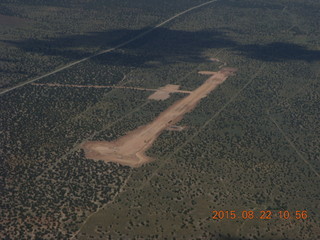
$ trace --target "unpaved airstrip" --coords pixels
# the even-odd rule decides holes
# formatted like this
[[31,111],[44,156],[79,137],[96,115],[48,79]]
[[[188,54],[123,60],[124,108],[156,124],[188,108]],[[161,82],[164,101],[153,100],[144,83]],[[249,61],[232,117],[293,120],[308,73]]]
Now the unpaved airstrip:
[[93,88],[102,89],[106,88],[121,89],[127,89],[143,91],[152,91],[156,93],[154,93],[148,97],[148,99],[157,100],[164,100],[168,98],[169,98],[172,93],[177,93],[190,94],[191,92],[192,91],[183,90],[179,90],[180,85],[175,85],[169,84],[165,86],[158,89],[145,88],[139,87],[122,86],[112,85],[81,85],[69,84],[49,83],[32,83],[30,84],[34,86],[54,87],[58,87],[79,88]]
[[184,115],[194,109],[201,99],[205,97],[222,83],[230,76],[236,72],[236,69],[232,68],[223,68],[217,72],[211,72],[212,76],[208,79],[199,87],[193,91],[186,97],[176,102],[158,116],[155,120],[148,124],[140,127],[130,132],[126,135],[112,142],[100,141],[90,141],[83,144],[82,146],[88,159],[98,160],[102,160],[106,162],[113,162],[132,167],[139,167],[144,164],[151,161],[150,157],[145,155],[146,150],[150,148],[161,132],[180,121]]

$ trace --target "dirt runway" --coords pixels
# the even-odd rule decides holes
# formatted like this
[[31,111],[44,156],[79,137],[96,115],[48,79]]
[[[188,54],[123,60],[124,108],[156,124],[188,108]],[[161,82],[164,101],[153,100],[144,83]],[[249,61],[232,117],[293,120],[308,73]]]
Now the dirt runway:
[[180,90],[178,85],[173,85],[169,84],[165,86],[158,89],[145,88],[139,87],[122,86],[112,85],[83,85],[69,84],[49,83],[31,83],[31,85],[36,86],[53,87],[57,87],[78,88],[91,88],[102,89],[106,88],[121,89],[126,89],[144,91],[150,91],[154,92],[153,94],[148,97],[148,99],[157,100],[164,100],[169,98],[172,93],[178,93],[189,94],[192,92],[190,91],[184,90]]
[[186,97],[176,102],[158,116],[155,120],[148,124],[140,127],[117,140],[111,142],[101,141],[90,141],[83,144],[82,146],[88,159],[98,160],[102,160],[106,162],[113,162],[132,167],[139,167],[143,164],[152,161],[149,157],[145,155],[145,151],[151,147],[154,142],[161,133],[163,131],[170,126],[175,124],[181,120],[185,114],[193,110],[201,99],[205,97],[218,86],[226,80],[229,76],[234,75],[237,69],[231,68],[224,68],[217,72],[212,72],[212,76],[208,79],[199,87],[193,91]]

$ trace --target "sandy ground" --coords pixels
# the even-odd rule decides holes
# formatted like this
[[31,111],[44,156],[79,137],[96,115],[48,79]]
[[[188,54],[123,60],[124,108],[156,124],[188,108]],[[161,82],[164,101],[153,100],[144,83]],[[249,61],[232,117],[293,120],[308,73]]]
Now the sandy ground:
[[169,98],[170,96],[170,92],[172,92],[179,89],[179,85],[167,85],[164,87],[160,88],[153,94],[148,97],[148,99],[157,100],[164,100]]
[[173,125],[169,126],[165,129],[168,131],[182,131],[188,127],[186,126],[182,126]]
[[29,20],[25,19],[26,18],[21,18],[12,16],[4,15],[0,14],[0,25],[13,26],[21,26],[27,24],[25,23],[29,23]]
[[213,75],[217,72],[207,71],[199,71],[198,73],[202,75]]
[[227,65],[227,63],[225,62],[220,61],[218,58],[209,58],[210,61],[222,63],[223,64],[218,67],[220,68],[228,66]]
[[164,87],[160,88],[153,94],[148,97],[148,99],[157,100],[164,100],[169,98],[171,93],[185,93],[190,94],[191,92],[192,91],[179,90],[180,85],[173,85],[169,84]]
[[57,87],[61,87],[82,88],[107,88],[124,89],[128,89],[144,91],[152,91],[156,92],[154,93],[148,97],[148,99],[157,100],[164,100],[168,98],[169,98],[171,93],[179,93],[190,94],[191,92],[192,91],[183,90],[179,90],[180,85],[167,85],[164,87],[157,89],[153,89],[137,87],[120,86],[104,85],[106,86],[96,85],[80,85],[68,84],[48,83],[31,83],[31,85],[40,86]]
[[158,89],[153,89],[137,87],[122,86],[110,85],[84,85],[68,84],[50,83],[33,83],[30,85],[39,86],[57,87],[61,87],[80,88],[106,88],[125,89],[129,89],[145,91],[158,91]]
[[82,146],[88,159],[98,160],[102,160],[106,162],[113,162],[132,167],[139,167],[143,164],[152,161],[149,157],[145,155],[145,151],[150,148],[161,132],[180,121],[184,115],[194,109],[201,99],[205,97],[227,79],[231,75],[233,75],[237,70],[233,68],[224,68],[217,72],[216,72],[199,87],[193,91],[186,97],[176,102],[163,112],[151,123],[140,127],[115,141],[110,142],[102,141],[92,141],[84,143]]
[[152,32],[156,29],[161,27],[181,16],[186,14],[197,9],[215,2],[218,0],[213,0],[195,6],[181,12],[169,18],[158,24],[152,28],[150,28],[128,40],[108,49],[104,50],[103,50],[92,55],[76,61],[72,62],[69,63],[59,68],[35,78],[20,83],[15,86],[0,91],[0,95],[4,94],[26,85],[42,79],[49,76],[62,71],[76,65],[96,57],[101,55],[104,54],[112,52],[117,49],[119,49],[139,39]]

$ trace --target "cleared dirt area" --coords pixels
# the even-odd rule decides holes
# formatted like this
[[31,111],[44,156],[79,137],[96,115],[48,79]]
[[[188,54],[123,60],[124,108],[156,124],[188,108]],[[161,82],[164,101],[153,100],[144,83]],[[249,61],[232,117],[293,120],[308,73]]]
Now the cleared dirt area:
[[169,98],[170,96],[170,92],[180,89],[178,88],[181,86],[177,85],[167,85],[164,87],[160,88],[153,94],[148,97],[148,99],[157,100],[164,100]]
[[18,26],[24,25],[29,22],[27,21],[29,20],[21,18],[17,17],[4,15],[0,14],[0,25],[13,26]]
[[227,65],[227,63],[225,62],[220,61],[218,58],[209,58],[210,61],[215,62],[221,63],[223,64],[218,67],[220,68],[228,66]]
[[110,85],[84,85],[68,84],[50,83],[33,83],[30,85],[39,86],[57,87],[61,87],[78,88],[107,88],[124,89],[128,89],[146,91],[157,91],[157,89],[153,89],[137,87],[122,86]]
[[171,93],[185,93],[189,94],[192,92],[190,91],[179,90],[180,85],[173,85],[169,84],[164,87],[160,88],[153,94],[148,97],[148,99],[157,100],[164,100],[169,98]]
[[38,86],[57,87],[61,87],[82,88],[106,88],[125,89],[129,89],[143,91],[152,91],[156,92],[154,93],[148,97],[148,99],[157,100],[164,100],[168,98],[169,98],[171,93],[179,93],[190,94],[191,92],[192,91],[180,90],[179,89],[179,85],[167,85],[164,87],[157,89],[153,89],[137,87],[119,86],[115,86],[107,85],[103,86],[99,85],[80,85],[68,84],[48,83],[32,83],[31,85]]
[[223,68],[208,79],[199,87],[193,91],[186,97],[176,102],[162,113],[151,123],[140,127],[115,141],[110,142],[102,141],[92,141],[84,143],[82,146],[88,159],[98,160],[102,160],[106,162],[113,162],[132,167],[139,167],[144,164],[151,161],[152,159],[145,155],[145,151],[150,148],[161,132],[180,121],[185,114],[193,110],[202,98],[206,97],[206,96],[229,77],[235,73],[237,69],[231,68]]
[[182,131],[188,127],[186,126],[181,126],[174,125],[167,127],[166,130],[169,131]]
[[217,72],[207,71],[199,71],[198,73],[202,75],[213,75]]

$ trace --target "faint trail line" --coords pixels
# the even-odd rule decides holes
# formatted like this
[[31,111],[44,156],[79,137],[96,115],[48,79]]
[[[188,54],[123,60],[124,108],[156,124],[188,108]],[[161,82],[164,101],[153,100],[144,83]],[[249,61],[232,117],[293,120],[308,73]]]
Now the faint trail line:
[[[230,68],[225,68],[213,74],[206,80],[188,95],[178,101],[176,101],[166,109],[162,111],[159,115],[147,124],[139,127],[129,132],[124,136],[113,141],[91,141],[84,144],[83,147],[85,155],[88,159],[98,160],[102,160],[106,162],[113,162],[132,167],[139,167],[145,163],[150,162],[150,158],[145,155],[145,153],[153,144],[161,133],[167,129],[171,125],[177,124],[184,116],[186,114],[192,111],[197,106],[200,101],[217,88],[221,84],[231,76],[233,76],[237,69],[229,67]],[[175,87],[180,87],[177,85],[168,85]]]
[[157,91],[161,91],[173,93],[183,93],[187,94],[191,93],[191,91],[183,90],[175,90],[169,91],[158,89],[154,89],[138,87],[120,86],[114,85],[116,86],[108,85],[105,86],[101,85],[81,85],[67,84],[49,83],[31,83],[31,85],[39,86],[58,87],[80,88],[95,88],[99,89],[104,88],[123,89],[127,89],[143,91],[152,91],[156,92]]
[[273,119],[269,113],[268,111],[267,113],[270,119],[274,124],[286,140],[292,148],[300,158],[303,161],[308,165],[311,170],[315,173],[318,178],[320,178],[320,175],[315,169],[312,165],[300,152],[296,147],[292,141],[290,139],[280,127],[277,122]]
[[123,184],[120,188],[120,189],[114,196],[112,200],[105,204],[104,204],[94,212],[89,215],[86,219],[81,225],[78,231],[76,231],[70,239],[75,239],[75,238],[79,233],[85,225],[90,218],[108,205],[113,203],[118,195],[122,192],[127,184],[127,183],[130,178],[132,174],[132,167],[128,176]]
[[[87,141],[90,140],[92,140],[92,138],[101,132],[104,131],[109,128],[118,123],[129,116],[135,112],[136,112],[149,103],[150,103],[150,100],[146,100],[144,103],[138,106],[131,111],[121,117],[117,119],[111,123],[104,126],[98,131],[92,132],[94,133],[82,140],[75,143],[72,148],[71,148],[64,154],[60,157],[59,156],[59,160],[65,160],[71,154],[72,154],[78,150],[81,149],[82,144]],[[48,168],[43,171],[36,177],[38,178],[42,177],[42,175],[48,172],[51,168]]]
[[[89,140],[93,140],[91,139],[97,134],[103,131],[104,131],[117,123],[121,121],[133,113],[136,112],[146,105],[151,102],[150,100],[146,100],[144,103],[138,106],[128,113],[111,123],[103,127],[98,131],[96,131],[91,135],[82,141],[82,143]],[[182,77],[176,81],[176,84],[179,84],[180,81],[183,80],[189,76],[193,73],[198,71],[201,67],[201,63],[200,66],[198,66],[191,70]],[[218,51],[214,56],[218,55],[224,49],[222,49]],[[73,148],[76,150],[78,150],[81,146],[81,144],[76,147]]]
[[[237,236],[240,236],[240,234],[244,225],[247,223],[249,218],[245,218],[247,219],[242,219],[243,221],[239,227],[237,229]],[[252,209],[252,208],[248,210],[245,211],[253,211],[254,212],[259,208],[255,207]]]
[[[121,117],[111,123],[106,125],[103,127],[98,131],[96,131],[91,135],[87,138],[83,140],[82,139],[82,143],[91,139],[96,135],[101,132],[104,131],[109,128],[118,123],[132,114],[136,112],[142,108],[143,107],[150,103],[150,100],[146,100],[144,103],[138,106],[128,113]],[[79,150],[81,147],[81,143],[78,147]]]
[[[138,106],[128,113],[111,123],[106,125],[103,127],[98,131],[96,131],[88,137],[86,139],[82,140],[82,143],[89,140],[93,140],[91,139],[97,134],[103,131],[104,131],[114,125],[118,123],[133,113],[136,112],[151,102],[150,100],[146,100],[144,103]],[[184,79],[191,74],[196,70],[199,68],[197,67],[194,69],[193,69],[180,79],[177,81]],[[81,144],[77,146],[78,147],[75,147],[76,150],[80,149],[81,145]]]
[[51,72],[47,73],[43,75],[26,81],[16,85],[16,86],[6,89],[1,92],[0,91],[0,95],[2,95],[15,89],[19,88],[28,84],[44,78],[71,67],[78,64],[91,59],[97,56],[107,53],[111,52],[117,49],[127,45],[132,42],[143,37],[156,29],[164,25],[185,14],[201,7],[217,1],[219,0],[211,0],[211,1],[192,7],[175,15],[150,29],[124,42],[106,50],[101,51],[97,53],[82,59],[74,62],[72,62]]
[[[199,65],[198,67],[196,67],[189,72],[185,75],[177,80],[176,83],[177,84],[179,84],[180,81],[183,80],[193,73],[195,70],[199,69]],[[88,110],[87,108],[85,111],[79,114],[78,114],[76,118],[82,117],[80,116],[87,113],[84,113],[88,111]],[[104,97],[111,93],[112,91],[111,89],[110,91],[104,94]],[[223,50],[219,50],[218,53],[219,53]],[[128,116],[128,114],[125,115]],[[124,80],[123,78],[122,80]],[[143,104],[145,104],[144,102]],[[142,107],[141,105],[140,107]],[[116,121],[118,121],[117,119]],[[132,114],[132,111],[131,112]]]
[[[115,195],[111,201],[105,204],[95,212],[90,214],[86,219],[81,225],[79,230],[71,237],[71,239],[75,239],[76,237],[81,231],[90,218],[99,211],[115,201],[115,200],[119,195],[121,192],[126,190],[127,189],[126,186],[132,174],[132,168],[131,171],[129,175],[122,186],[121,185],[121,190]],[[93,138],[95,135],[107,129],[111,126],[115,124],[134,112],[138,110],[143,106],[149,103],[151,101],[148,101],[143,104],[139,106],[123,117],[108,125],[104,127],[100,130],[92,134],[91,136],[81,142],[83,142]],[[179,83],[182,80],[186,79],[189,76],[194,72],[199,70],[201,67],[201,63],[200,66],[198,66],[190,71],[182,77],[175,82]],[[216,56],[224,50],[222,49],[221,49],[217,51],[217,53],[213,55]],[[72,149],[76,150],[78,149],[82,146],[80,145],[79,145],[76,147]],[[73,152],[71,152],[66,153],[69,154]]]
[[[66,159],[67,156],[80,149],[83,142],[90,140],[92,140],[94,136],[95,136],[101,132],[104,131],[109,128],[120,122],[132,114],[136,112],[151,102],[150,100],[147,100],[133,109],[129,112],[119,118],[108,124],[103,126],[100,130],[96,131],[94,131],[91,135],[86,138],[81,140],[81,141],[75,143],[72,148],[59,158],[60,159]],[[178,82],[186,78],[194,72],[195,72],[199,69],[201,65],[193,69],[176,81]],[[38,176],[43,175],[43,173],[47,171],[44,171]],[[223,50],[219,50],[218,53],[219,53]]]
[[[119,118],[108,124],[103,126],[100,130],[94,132],[86,138],[79,141],[74,144],[73,147],[60,157],[59,156],[59,160],[63,160],[65,159],[71,154],[80,149],[81,149],[81,145],[85,142],[89,140],[92,140],[96,135],[120,122],[132,114],[136,112],[151,102],[150,100],[147,100],[133,109],[129,112]],[[191,74],[199,69],[200,68],[199,66],[190,71],[181,78],[177,80],[178,82],[186,78]],[[52,168],[48,168],[40,174],[40,175],[36,177],[39,178],[44,174]],[[221,51],[222,50],[218,51],[221,52]]]
[[260,67],[260,68],[250,79],[230,100],[226,103],[224,104],[222,108],[218,111],[208,120],[190,137],[181,145],[176,148],[176,150],[168,154],[162,158],[162,163],[144,183],[137,189],[143,189],[143,188],[148,182],[149,184],[151,180],[156,174],[172,157],[175,154],[185,147],[188,144],[204,129],[227,107],[242,93],[242,91],[246,89],[248,85],[250,85],[253,81],[260,73],[266,66],[266,64],[265,64]]

